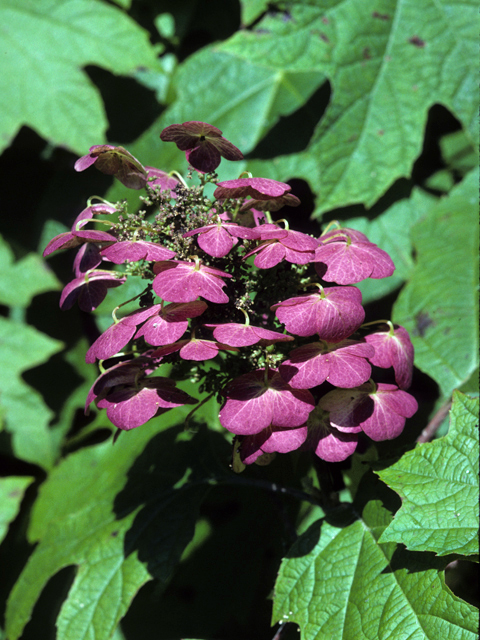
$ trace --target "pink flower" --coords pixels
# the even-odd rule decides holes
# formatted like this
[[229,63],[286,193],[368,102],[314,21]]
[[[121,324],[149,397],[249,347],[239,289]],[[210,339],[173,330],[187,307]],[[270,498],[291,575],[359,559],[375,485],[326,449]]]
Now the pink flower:
[[246,228],[229,221],[219,220],[219,221],[190,231],[184,234],[184,238],[199,234],[198,243],[202,250],[209,255],[218,258],[223,257],[228,254],[233,247],[238,242],[238,238],[244,238],[253,239],[255,236],[255,230]]
[[156,276],[153,282],[153,288],[156,294],[165,301],[174,302],[191,302],[201,296],[212,302],[219,303],[228,303],[228,296],[221,290],[225,285],[221,278],[231,278],[230,274],[204,265],[199,262],[169,261],[162,261],[155,264],[153,270]]
[[377,441],[395,439],[403,430],[406,418],[414,415],[418,408],[417,402],[411,395],[394,385],[380,383],[375,386],[372,382],[368,382],[355,389],[336,389],[328,393],[320,399],[319,407],[330,412],[330,422],[332,426],[341,431],[358,431],[362,430],[373,440]]
[[171,198],[176,199],[177,195],[175,189],[179,183],[177,179],[171,176],[166,172],[156,168],[155,167],[145,166],[148,176],[148,185],[152,187],[155,186],[159,186],[162,191],[168,191]]
[[161,132],[160,137],[162,141],[174,141],[179,149],[186,152],[186,159],[194,169],[203,173],[212,172],[219,166],[222,157],[228,160],[235,161],[240,160],[244,157],[240,150],[222,136],[222,131],[207,123],[196,121],[191,121],[181,124],[174,124],[167,127]]
[[250,346],[254,344],[260,344],[264,346],[279,342],[292,341],[293,337],[259,327],[237,323],[223,323],[221,324],[204,324],[205,327],[214,329],[213,334],[215,339],[230,346],[239,347]]
[[303,425],[314,406],[314,400],[309,391],[292,389],[280,376],[276,370],[259,370],[243,375],[229,383],[222,393],[226,399],[219,413],[220,422],[228,430],[239,435],[248,435],[255,434],[272,425],[278,427],[295,427]]
[[305,424],[299,427],[285,428],[270,426],[264,429],[259,434],[248,435],[243,437],[239,446],[240,456],[242,462],[248,465],[256,462],[259,458],[265,454],[278,453],[287,453],[295,450],[301,447],[307,438],[308,427]]
[[339,462],[346,459],[355,452],[358,444],[358,434],[353,429],[348,432],[348,430],[340,431],[330,425],[327,412],[317,406],[311,413],[307,421],[308,427],[308,432],[306,440],[301,450],[313,450],[318,457],[328,462]]
[[194,301],[187,303],[173,303],[162,307],[162,305],[155,305],[155,312],[142,326],[135,335],[135,339],[143,336],[148,343],[154,346],[166,345],[174,343],[182,337],[188,327],[188,319],[201,315],[207,308],[207,304],[203,301]]
[[335,386],[345,388],[353,388],[367,381],[371,374],[371,366],[366,359],[374,355],[374,350],[369,343],[346,339],[339,343],[314,342],[300,347],[291,351],[288,358],[279,367],[280,376],[294,388],[310,389],[326,381]]
[[156,415],[160,415],[169,409],[187,404],[195,404],[197,401],[186,393],[176,388],[173,380],[157,376],[149,379],[137,380],[136,384],[127,385],[123,388],[113,390],[97,402],[97,407],[106,409],[109,420],[120,429],[129,430],[139,426],[145,423]]
[[318,293],[295,297],[276,304],[271,307],[275,312],[278,319],[285,324],[287,331],[296,335],[307,337],[317,333],[320,339],[330,342],[339,342],[348,337],[358,329],[364,320],[365,312],[361,304],[362,296],[360,291],[355,287],[329,287]]
[[192,337],[193,338],[181,340],[175,343],[161,347],[153,352],[153,356],[162,357],[174,352],[178,351],[181,358],[185,360],[204,361],[212,359],[217,356],[220,350],[239,351],[236,348],[216,342]]
[[376,279],[391,276],[395,269],[394,263],[388,254],[376,245],[368,241],[367,237],[360,232],[345,228],[328,232],[319,238],[320,243],[315,252],[315,266],[318,273],[324,280],[344,285],[356,283],[369,277]]
[[120,146],[116,147],[111,145],[96,145],[91,147],[88,154],[78,159],[74,165],[75,171],[83,171],[95,163],[95,167],[103,173],[114,176],[127,187],[138,190],[146,186],[148,174],[144,166],[131,154],[127,150]]
[[137,310],[126,316],[107,329],[91,346],[87,351],[85,359],[87,363],[93,363],[96,359],[101,360],[107,359],[118,353],[133,337],[137,329],[137,325],[142,323],[156,312],[158,305],[152,307]]
[[255,266],[266,269],[275,266],[284,259],[290,263],[301,264],[307,264],[315,259],[315,249],[318,244],[318,240],[300,232],[293,231],[282,229],[276,225],[268,224],[257,227],[254,231],[262,243],[244,256],[247,258],[253,254],[257,254],[254,261]]
[[175,252],[155,243],[142,240],[128,241],[118,241],[114,244],[101,249],[101,255],[110,261],[116,264],[121,264],[125,262],[136,262],[141,260],[154,261],[168,260],[176,255]]
[[245,198],[249,196],[253,199],[243,204],[240,210],[244,211],[254,207],[258,210],[276,211],[285,205],[296,206],[300,205],[300,200],[288,192],[291,190],[290,185],[270,179],[262,178],[238,178],[240,179],[226,181],[217,183],[217,188],[214,193],[214,197],[218,200],[224,200],[230,198]]
[[383,368],[393,367],[395,375],[395,381],[401,389],[407,389],[411,386],[413,371],[414,348],[407,331],[401,326],[395,325],[388,331],[384,331],[376,332],[365,337],[366,342],[373,346],[375,350],[374,356],[369,357],[370,362],[375,366]]

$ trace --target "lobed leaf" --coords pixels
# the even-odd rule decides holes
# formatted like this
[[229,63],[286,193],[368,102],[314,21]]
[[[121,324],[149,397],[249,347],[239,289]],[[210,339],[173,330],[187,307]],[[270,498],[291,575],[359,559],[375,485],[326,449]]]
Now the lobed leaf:
[[431,443],[419,445],[415,450],[407,453],[394,465],[378,473],[381,479],[402,497],[402,507],[382,535],[381,542],[398,542],[415,551],[432,551],[441,556],[453,553],[471,555],[478,553],[478,532],[479,528],[478,505],[479,498],[478,481],[478,420],[479,402],[455,390],[450,417],[450,427],[448,435]]

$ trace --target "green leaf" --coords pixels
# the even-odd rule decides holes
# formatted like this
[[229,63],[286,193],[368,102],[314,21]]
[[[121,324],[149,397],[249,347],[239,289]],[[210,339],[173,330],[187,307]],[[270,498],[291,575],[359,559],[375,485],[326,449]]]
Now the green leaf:
[[[0,22],[3,26],[2,35],[2,73],[0,77],[0,151],[5,148],[23,125],[28,125],[50,142],[84,154],[90,145],[104,143],[107,123],[100,94],[81,67],[94,64],[117,74],[132,75],[138,67],[157,67],[155,50],[149,45],[147,33],[119,9],[98,0],[65,0],[61,2],[54,0],[3,0],[0,6]],[[36,46],[24,46],[32,42]]]
[[11,476],[0,479],[0,543],[5,537],[8,529],[8,525],[15,519],[19,511],[21,502],[26,489],[34,481],[34,477],[22,477]]
[[441,556],[453,553],[471,555],[478,553],[478,532],[479,528],[478,505],[479,498],[478,483],[478,458],[479,454],[478,435],[478,421],[479,401],[455,391],[450,417],[450,427],[448,435],[431,443],[419,445],[416,449],[407,453],[394,465],[378,473],[381,479],[401,496],[403,505],[381,537],[381,542],[395,542],[403,544],[412,551],[432,551]]
[[295,622],[300,625],[302,638],[321,640],[356,640],[360,638],[397,638],[471,640],[476,639],[477,615],[475,608],[454,596],[445,585],[443,575],[432,560],[397,548],[394,544],[379,544],[378,539],[391,517],[379,498],[371,493],[359,518],[350,524],[335,523],[333,516],[315,523],[298,539],[281,565],[275,588],[274,605],[272,622]]
[[63,343],[52,339],[27,325],[0,317],[0,340],[2,347],[0,354],[0,386],[2,390],[0,406],[4,414],[6,430],[12,435],[12,444],[15,455],[24,460],[49,468],[53,465],[57,452],[54,442],[54,437],[48,426],[53,414],[46,406],[40,394],[25,383],[21,377],[22,372],[45,362],[49,357],[63,348]]
[[242,25],[248,25],[255,21],[263,13],[268,9],[269,1],[267,0],[241,0],[241,19]]
[[414,189],[410,198],[402,200],[394,204],[386,211],[371,221],[364,217],[352,219],[342,222],[342,226],[353,228],[366,234],[370,241],[376,244],[388,253],[393,260],[396,268],[392,276],[378,280],[367,279],[355,285],[362,291],[363,303],[367,303],[380,298],[395,290],[409,278],[414,268],[413,251],[411,236],[411,228],[424,216],[435,199],[419,189]]
[[34,296],[47,291],[58,290],[62,287],[57,278],[44,261],[39,255],[31,253],[15,263],[14,254],[0,235],[0,269],[2,276],[0,283],[0,304],[13,307],[28,307]]
[[193,534],[199,506],[209,486],[201,468],[211,466],[211,462],[204,459],[210,449],[201,433],[193,436],[180,429],[167,429],[187,410],[175,410],[156,419],[141,429],[122,434],[113,447],[111,441],[73,453],[54,469],[42,487],[33,511],[28,537],[31,542],[39,542],[9,597],[6,616],[6,627],[9,640],[17,640],[30,617],[34,605],[47,581],[62,568],[73,564],[79,568],[57,622],[59,640],[83,638],[109,639],[141,585],[155,577],[163,589]]
[[429,210],[427,216],[412,229],[412,237],[417,255],[416,265],[410,281],[401,292],[394,307],[393,318],[410,332],[415,349],[415,365],[438,383],[444,397],[450,397],[453,390],[466,382],[478,367],[478,257],[477,234],[472,231],[478,228],[478,175],[476,171],[469,174],[450,194]]
[[247,168],[256,175],[284,180],[295,177],[307,179],[318,197],[315,215],[331,209],[359,202],[371,206],[398,178],[410,176],[413,163],[421,151],[423,134],[429,108],[436,103],[445,104],[461,122],[470,140],[476,141],[478,133],[476,119],[476,63],[478,16],[476,3],[469,1],[454,5],[432,0],[415,4],[402,0],[384,0],[373,7],[362,0],[332,0],[328,5],[306,2],[291,3],[291,20],[285,22],[280,14],[275,18],[279,26],[273,27],[274,18],[261,23],[256,30],[234,37],[229,47],[254,64],[272,65],[293,72],[300,69],[314,70],[327,76],[332,86],[333,97],[308,146],[304,151],[266,161],[250,161]]

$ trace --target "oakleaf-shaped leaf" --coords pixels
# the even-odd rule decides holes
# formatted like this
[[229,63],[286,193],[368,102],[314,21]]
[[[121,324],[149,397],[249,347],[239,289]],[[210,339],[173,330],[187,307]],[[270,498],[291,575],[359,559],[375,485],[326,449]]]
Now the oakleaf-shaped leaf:
[[0,6],[0,22],[3,26],[1,39],[3,56],[0,78],[0,151],[10,142],[22,125],[28,125],[49,141],[80,153],[85,153],[92,140],[100,144],[105,138],[107,122],[99,93],[81,68],[89,64],[95,64],[117,74],[132,75],[139,66],[149,68],[157,66],[155,51],[148,42],[147,33],[119,9],[98,0],[41,0],[3,0]]
[[323,3],[299,2],[291,5],[290,20],[285,21],[280,13],[260,23],[257,30],[244,31],[229,40],[222,48],[254,63],[259,62],[293,72],[300,69],[316,69],[328,77],[332,85],[333,97],[306,150],[270,161],[249,163],[248,168],[255,174],[283,180],[293,177],[305,177],[319,196],[316,213],[358,202],[371,206],[397,178],[410,175],[413,163],[421,151],[423,134],[428,110],[435,103],[443,103],[457,116],[473,141],[477,139],[478,131],[475,122],[474,98],[476,69],[474,61],[477,44],[478,20],[475,3],[467,2],[452,7],[429,0],[413,7],[403,0],[390,1],[375,7],[361,0],[332,2],[327,9]]
[[469,174],[451,193],[428,211],[427,216],[412,228],[412,238],[416,253],[416,265],[410,280],[399,296],[394,306],[393,319],[410,333],[415,350],[415,365],[435,380],[446,398],[472,376],[478,367],[478,239],[473,230],[478,228],[478,171]]
[[[192,475],[201,480],[196,469],[199,450],[207,446],[204,442],[191,442],[182,429],[166,429],[180,416],[171,412],[150,425],[150,429],[137,430],[128,434],[128,443],[112,445],[111,441],[80,450],[63,460],[52,472],[42,487],[33,511],[28,535],[31,542],[39,542],[10,595],[6,615],[6,627],[9,640],[17,640],[30,617],[34,604],[48,580],[63,567],[76,564],[78,570],[57,622],[57,640],[85,638],[108,640],[140,587],[155,576],[161,588],[165,587],[186,545],[192,537],[199,506],[208,488],[208,483],[196,482],[190,485],[185,479]],[[175,446],[175,455],[170,454]]]
[[479,527],[478,506],[479,497],[478,484],[478,421],[479,401],[456,391],[450,415],[450,427],[448,435],[431,443],[418,445],[416,449],[407,453],[395,464],[378,473],[382,480],[401,495],[403,500],[401,508],[381,537],[381,542],[396,542],[404,544],[409,550],[424,551],[433,551],[441,556],[453,553],[470,555],[478,553],[478,531]]
[[397,548],[394,544],[379,544],[378,538],[392,516],[383,506],[378,494],[371,492],[368,500],[363,487],[362,492],[365,505],[361,517],[346,526],[335,526],[333,514],[329,519],[330,523],[320,520],[313,524],[295,543],[281,565],[275,588],[274,605],[272,622],[295,622],[300,625],[302,638],[320,640],[355,640],[359,638],[413,638],[433,640],[444,638],[455,640],[476,640],[477,613],[474,607],[453,596],[434,561]]

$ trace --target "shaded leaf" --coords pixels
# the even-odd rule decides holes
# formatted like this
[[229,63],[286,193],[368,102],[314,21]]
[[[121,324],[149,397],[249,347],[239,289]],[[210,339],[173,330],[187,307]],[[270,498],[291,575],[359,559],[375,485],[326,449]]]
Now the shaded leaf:
[[407,453],[395,464],[379,473],[379,477],[402,496],[402,507],[381,537],[381,542],[395,542],[404,544],[409,550],[424,551],[433,551],[441,556],[453,553],[472,555],[478,552],[478,531],[479,527],[478,508],[479,493],[478,488],[478,417],[479,401],[456,391],[450,415],[450,427],[448,435],[431,443],[419,445],[415,450]]

